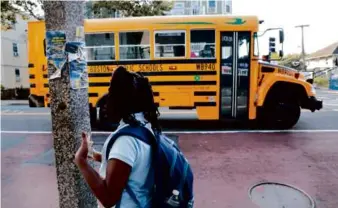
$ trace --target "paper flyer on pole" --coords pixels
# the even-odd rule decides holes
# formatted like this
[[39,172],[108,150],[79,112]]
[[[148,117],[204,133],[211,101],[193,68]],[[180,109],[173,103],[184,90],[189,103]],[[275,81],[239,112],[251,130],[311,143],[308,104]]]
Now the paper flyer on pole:
[[67,42],[66,45],[66,51],[68,58],[70,76],[70,80],[71,88],[74,89],[88,88],[88,74],[86,61],[84,48],[85,44],[84,42]]
[[61,72],[66,62],[65,48],[66,38],[65,32],[61,31],[47,31],[46,34],[46,55],[48,60],[48,64],[52,64],[55,69],[54,73],[49,77],[49,79],[53,79],[61,77]]

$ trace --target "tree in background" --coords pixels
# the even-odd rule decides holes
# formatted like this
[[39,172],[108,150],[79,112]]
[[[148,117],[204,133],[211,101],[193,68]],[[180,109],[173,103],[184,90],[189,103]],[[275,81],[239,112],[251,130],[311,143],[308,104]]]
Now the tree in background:
[[30,17],[32,17],[38,20],[44,19],[43,18],[41,11],[43,10],[42,4],[42,0],[28,1],[16,1],[10,0],[12,1],[1,1],[1,29],[4,30],[12,29],[15,24],[17,21],[17,16],[21,16],[22,19],[27,19]]
[[[88,18],[101,18],[114,17],[115,12],[119,11],[121,15],[125,17],[132,16],[150,16],[163,15],[172,8],[172,1],[140,0],[133,1],[87,1],[86,6],[86,12],[85,16]],[[17,17],[20,16],[24,19],[28,19],[30,16],[38,20],[44,20],[43,7],[42,0],[36,0],[16,1],[10,0],[12,1],[1,1],[1,29],[5,30],[12,29],[17,21]]]
[[282,60],[280,61],[279,62],[280,65],[288,67],[293,68],[299,71],[303,69],[303,64],[305,64],[301,62],[301,55],[299,54],[289,54],[285,56],[284,56]]
[[136,17],[143,16],[158,16],[165,15],[165,12],[171,10],[173,4],[172,1],[164,1],[142,0],[137,0],[133,1],[95,1],[87,3],[87,12],[92,12],[87,14],[87,16],[98,17],[104,18],[107,17],[113,17],[117,10],[123,17],[128,17],[132,16]]

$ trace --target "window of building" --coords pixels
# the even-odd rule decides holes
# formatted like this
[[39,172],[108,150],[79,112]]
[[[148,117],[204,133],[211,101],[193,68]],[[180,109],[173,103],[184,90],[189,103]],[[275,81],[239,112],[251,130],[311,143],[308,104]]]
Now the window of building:
[[115,48],[114,37],[114,33],[100,33],[96,34],[86,34],[85,36],[86,48],[87,60],[90,61],[95,61],[100,60],[100,61],[104,60],[108,61],[109,60],[115,60]]
[[155,56],[156,58],[165,57],[185,57],[185,49],[186,45],[185,44],[186,36],[186,32],[181,30],[182,31],[156,31],[155,34]]
[[192,14],[195,15],[197,15],[201,12],[199,10],[200,6],[200,2],[198,1],[191,1]]
[[136,32],[123,32],[119,33],[119,50],[120,60],[141,59],[150,59],[150,39],[149,32],[147,31],[140,31]]
[[18,46],[17,43],[13,43],[12,47],[13,45],[13,56],[15,57],[19,56],[18,50]]
[[16,82],[20,82],[20,70],[19,69],[15,69],[15,76]]
[[230,13],[230,6],[228,5],[226,5],[226,13]]
[[217,4],[216,0],[208,0],[207,9],[207,13],[209,14],[213,14],[217,12]]
[[191,34],[191,41],[190,48],[191,52],[190,57],[193,58],[215,58],[215,31],[213,30],[192,30],[190,34]]

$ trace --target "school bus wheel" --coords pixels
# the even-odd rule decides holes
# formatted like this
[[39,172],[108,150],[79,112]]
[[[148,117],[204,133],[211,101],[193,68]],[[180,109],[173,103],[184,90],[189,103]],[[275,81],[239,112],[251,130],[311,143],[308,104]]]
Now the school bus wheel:
[[104,129],[104,128],[107,124],[108,120],[107,107],[107,96],[103,96],[105,97],[102,97],[99,101],[97,105],[99,109],[99,119],[98,124],[100,129]]
[[287,83],[278,83],[272,87],[269,92],[267,96],[263,106],[259,110],[258,118],[263,126],[268,128],[287,129],[291,128],[297,123],[299,119],[301,114],[301,110],[300,105],[301,107],[302,100],[305,95],[302,88],[300,86]]
[[90,121],[91,127],[96,127],[97,121],[97,110],[95,106],[94,108],[92,104],[89,105],[90,115]]
[[109,97],[105,96],[98,101],[97,106],[99,109],[99,119],[97,123],[97,128],[103,130],[115,130],[118,125],[118,123],[113,122],[108,116],[107,99]]
[[284,100],[280,99],[282,100],[276,100],[267,104],[267,105],[263,107],[263,113],[262,117],[263,125],[268,128],[283,129],[288,129],[293,127],[298,121],[300,117],[301,112],[300,107],[297,102],[290,100]]

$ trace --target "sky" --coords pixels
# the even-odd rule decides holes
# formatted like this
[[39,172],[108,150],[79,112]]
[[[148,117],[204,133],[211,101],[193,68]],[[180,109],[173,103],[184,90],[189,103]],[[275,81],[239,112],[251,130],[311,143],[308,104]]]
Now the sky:
[[[295,53],[301,53],[301,28],[295,28],[296,25],[305,24],[303,25],[309,24],[310,26],[304,29],[305,52],[308,54],[316,51],[338,41],[338,0],[232,0],[233,15],[253,15],[258,16],[259,19],[264,20],[264,23],[260,25],[260,31],[263,31],[268,28],[276,27],[280,27],[284,28],[285,37],[284,46],[284,54]],[[267,53],[268,47],[268,37],[273,36],[278,38],[278,32],[269,32],[264,35],[259,44],[260,49],[260,53]]]
[[[262,33],[265,29],[270,28],[280,27],[284,28],[285,36],[284,46],[283,49],[285,54],[301,52],[301,28],[295,28],[296,25],[305,24],[311,26],[304,28],[304,33],[305,51],[307,54],[312,53],[329,45],[338,41],[338,0],[231,0],[233,9],[232,12],[233,15],[253,15],[258,16],[259,19],[264,20],[264,23],[260,25],[260,30]],[[260,55],[265,55],[268,51],[268,38],[271,36],[278,38],[278,31],[273,31],[265,34],[260,40],[259,45]]]

